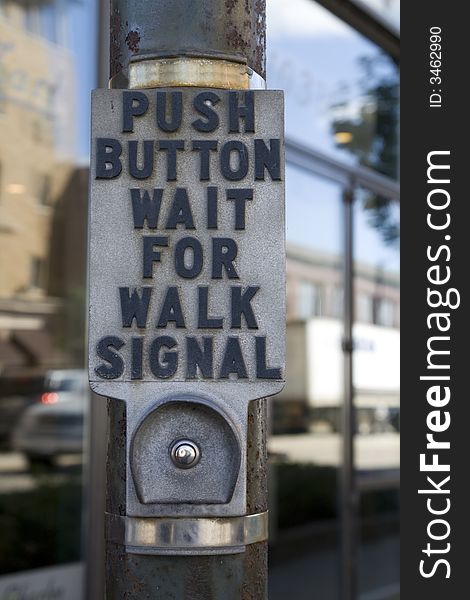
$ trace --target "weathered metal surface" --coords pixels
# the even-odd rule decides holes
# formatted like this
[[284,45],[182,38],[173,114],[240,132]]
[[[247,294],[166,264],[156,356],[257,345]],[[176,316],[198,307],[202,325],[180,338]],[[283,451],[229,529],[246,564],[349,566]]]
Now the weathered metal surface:
[[[229,418],[210,406],[199,402],[191,395],[160,404],[140,421],[133,434],[129,455],[134,487],[128,487],[128,515],[166,515],[173,514],[184,515],[214,512],[216,504],[221,506],[217,514],[226,514],[227,509],[222,507],[229,504],[233,499],[241,464],[241,446],[246,438],[246,434],[237,436]],[[200,449],[200,461],[191,469],[180,469],[171,458],[170,450],[176,441],[190,437]],[[237,487],[238,505],[244,508],[245,485]]]
[[114,399],[108,399],[108,443],[106,469],[107,477],[106,510],[109,513],[122,516],[126,515],[126,407],[125,402]]
[[159,548],[159,554],[172,555],[193,555],[196,548],[199,554],[211,555],[216,554],[230,554],[244,552],[246,546],[267,540],[268,531],[268,512],[225,518],[167,518],[163,517],[155,518],[124,517],[107,513],[106,518],[106,534],[109,541],[120,544],[125,543],[128,551],[138,554],[155,554],[155,548]]
[[250,403],[248,411],[247,460],[247,510],[248,514],[266,511],[268,508],[267,502],[268,468],[267,445],[266,446],[268,421],[267,412],[267,399],[260,399]]
[[[220,90],[216,94],[188,88],[178,92],[164,90],[157,92],[98,90],[93,94],[93,116],[90,217],[90,301],[89,374],[93,389],[99,394],[125,399],[137,405],[167,394],[196,391],[224,404],[223,396],[238,395],[238,403],[277,393],[283,385],[285,342],[285,253],[282,92],[271,91],[229,92]],[[178,96],[183,116],[173,132],[166,132],[154,122],[161,116],[163,103]],[[167,336],[163,349],[175,367],[162,365],[155,344]],[[210,363],[204,372],[197,357],[206,341],[211,343],[204,355]],[[201,107],[210,112],[202,116]]]
[[[267,600],[267,542],[260,542],[247,546],[243,554],[207,556],[152,556],[127,553],[124,545],[111,540],[108,535],[106,546],[106,600],[142,600],[150,598],[154,600]],[[109,424],[107,478],[108,484],[107,511],[117,515],[125,515],[126,476],[123,459],[126,425],[125,403],[114,400],[109,400]],[[248,450],[250,454],[247,491],[247,502],[252,511],[255,506],[267,507],[267,490],[263,480],[266,472],[267,462],[264,418],[266,407],[266,400],[252,402],[249,409],[250,415],[248,433],[248,439],[252,441]],[[255,456],[259,457],[259,463],[252,462]],[[262,477],[255,476],[258,469]]]
[[110,54],[112,87],[128,87],[127,70],[130,61],[180,56],[217,58],[246,64],[265,80],[265,22],[266,0],[205,0],[201,3],[190,0],[150,0],[131,2],[127,0],[111,0],[110,6],[111,28]]
[[164,87],[210,87],[224,89],[253,89],[266,86],[259,85],[259,80],[256,80],[254,72],[245,64],[221,59],[194,57],[177,57],[175,58],[166,58],[150,59],[143,61],[130,63],[128,72],[129,76],[129,87],[133,89]]
[[[251,572],[247,570],[244,559],[245,554],[210,556],[186,556],[182,557],[137,555],[123,552],[125,547],[109,543],[107,556],[108,564],[111,568],[107,578],[106,597],[113,600],[141,600],[145,599],[160,600],[263,600],[266,596],[261,594],[257,595],[261,588],[252,584],[252,575],[256,572],[255,580],[262,575],[257,570],[263,566],[258,563],[253,565]],[[256,548],[259,544],[248,547]]]
[[[251,402],[248,409],[247,450],[247,488],[246,497],[248,514],[266,511],[268,507],[268,466],[267,443],[267,430],[268,424],[266,399],[260,399]],[[243,583],[240,600],[266,600],[268,596],[268,542],[264,541],[247,546],[244,554],[243,571]]]
[[[127,477],[126,512],[133,516],[236,516],[246,512],[246,460],[248,404],[251,400],[277,393],[283,386],[285,342],[285,270],[282,94],[278,92],[211,92],[205,105],[206,91],[187,89],[177,93],[171,90],[137,92],[101,91],[94,92],[91,176],[90,230],[89,375],[94,392],[127,401],[127,468],[132,477]],[[172,461],[167,448],[179,438],[192,437],[200,444],[202,458],[192,471],[182,472]],[[167,130],[169,117],[159,102],[178,93],[183,116],[170,134]],[[261,470],[252,474],[259,486],[265,483]],[[211,148],[205,156],[194,150],[207,143]],[[177,249],[182,246],[189,249],[189,263]],[[163,351],[154,349],[161,342]]]

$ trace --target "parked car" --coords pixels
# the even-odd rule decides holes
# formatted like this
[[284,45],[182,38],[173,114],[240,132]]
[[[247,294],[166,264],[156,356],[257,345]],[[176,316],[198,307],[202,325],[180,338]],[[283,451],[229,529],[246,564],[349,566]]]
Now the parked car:
[[15,451],[22,452],[28,459],[31,464],[38,463],[53,463],[57,456],[63,454],[74,454],[82,452],[84,418],[87,408],[89,393],[86,371],[78,369],[51,371],[47,377],[47,384],[40,397],[39,401],[25,410],[12,434],[12,447]]
[[0,449],[5,450],[10,450],[11,433],[14,429],[24,411],[31,405],[37,402],[45,388],[45,378],[44,374],[26,374],[4,377],[0,377]]

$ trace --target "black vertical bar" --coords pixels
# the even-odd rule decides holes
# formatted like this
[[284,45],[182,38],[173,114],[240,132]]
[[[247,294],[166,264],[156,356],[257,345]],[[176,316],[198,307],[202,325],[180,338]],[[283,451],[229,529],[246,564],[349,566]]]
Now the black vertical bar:
[[357,498],[355,482],[354,445],[354,402],[353,379],[353,284],[353,226],[354,194],[352,188],[343,191],[343,202],[344,220],[343,225],[344,247],[344,297],[343,330],[344,399],[342,410],[342,462],[340,470],[341,543],[341,600],[356,600],[356,572]]
[[469,326],[467,310],[470,293],[468,258],[468,97],[465,86],[468,77],[461,66],[465,64],[468,26],[460,3],[428,0],[422,10],[413,10],[410,3],[402,2],[402,47],[403,51],[401,104],[402,128],[402,206],[401,278],[404,291],[402,295],[401,442],[401,592],[403,598],[424,598],[428,600],[463,598],[468,596],[468,566],[470,489],[468,471],[470,405],[468,401],[468,384]]

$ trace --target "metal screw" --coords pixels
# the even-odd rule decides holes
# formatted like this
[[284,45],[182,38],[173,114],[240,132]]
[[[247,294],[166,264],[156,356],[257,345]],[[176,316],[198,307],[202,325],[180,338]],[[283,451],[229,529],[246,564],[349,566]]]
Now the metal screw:
[[178,468],[187,469],[194,467],[199,462],[200,456],[200,451],[198,446],[193,441],[187,440],[178,440],[172,444],[170,451],[170,455],[173,462]]

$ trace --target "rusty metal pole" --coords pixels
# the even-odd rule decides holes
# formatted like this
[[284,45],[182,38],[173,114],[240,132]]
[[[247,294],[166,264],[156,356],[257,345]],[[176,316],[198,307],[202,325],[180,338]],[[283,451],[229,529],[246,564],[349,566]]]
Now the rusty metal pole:
[[[196,3],[191,0],[111,0],[110,47],[110,88],[140,88],[188,86],[239,89],[264,87],[265,71],[265,0],[206,0]],[[107,487],[106,510],[109,516],[106,537],[106,599],[111,600],[141,600],[149,598],[156,600],[262,600],[267,598],[267,541],[248,545],[245,552],[240,554],[210,556],[169,556],[128,554],[122,542],[124,532],[113,530],[113,515],[122,516],[126,515],[126,407],[124,402],[108,399],[109,430],[107,462]],[[248,419],[247,470],[247,510],[249,514],[267,510],[266,400],[251,402]]]
[[190,0],[110,0],[110,87],[119,88],[135,87],[137,73],[141,78],[141,86],[164,87],[199,83],[201,87],[227,87],[225,77],[231,77],[233,82],[238,80],[237,88],[251,87],[244,76],[248,70],[265,79],[265,60],[266,34],[265,16],[266,0],[206,0],[197,3]]

